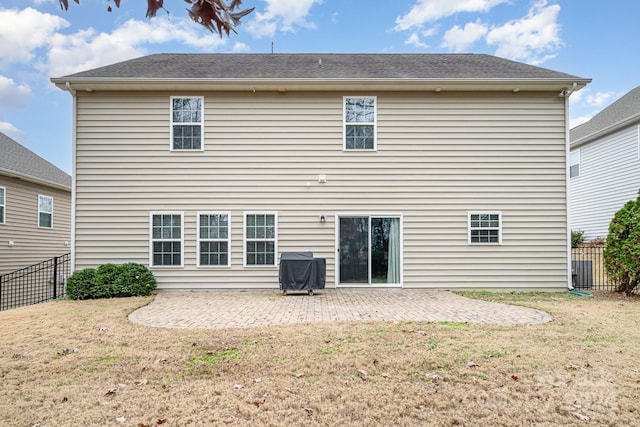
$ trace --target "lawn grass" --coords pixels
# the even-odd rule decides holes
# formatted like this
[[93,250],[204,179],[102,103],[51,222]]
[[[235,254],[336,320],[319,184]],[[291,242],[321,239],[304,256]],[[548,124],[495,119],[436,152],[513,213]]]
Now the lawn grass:
[[640,350],[640,299],[601,293],[587,299],[566,294],[471,293],[466,295],[491,301],[524,305],[554,313],[555,321],[543,325],[510,327],[447,322],[374,322],[298,325],[245,329],[213,330],[152,329],[128,322],[127,314],[149,302],[148,297],[91,301],[60,301],[0,312],[0,331],[3,343],[0,352],[0,424],[8,426],[114,426],[303,425],[307,426],[484,425],[637,425],[639,421],[640,371],[637,361]]

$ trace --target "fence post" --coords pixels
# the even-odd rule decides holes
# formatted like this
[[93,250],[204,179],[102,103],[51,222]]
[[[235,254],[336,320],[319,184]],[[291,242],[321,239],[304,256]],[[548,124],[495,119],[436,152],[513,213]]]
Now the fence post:
[[53,282],[53,300],[57,299],[57,289],[58,265],[58,257],[54,257]]

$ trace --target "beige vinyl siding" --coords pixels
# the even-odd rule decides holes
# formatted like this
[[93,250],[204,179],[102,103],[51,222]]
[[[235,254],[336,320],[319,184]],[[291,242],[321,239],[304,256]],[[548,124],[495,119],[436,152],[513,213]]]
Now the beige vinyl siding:
[[[65,242],[71,242],[71,192],[33,183],[19,179],[0,175],[0,187],[6,187],[5,200],[6,224],[0,224],[0,274],[5,274],[70,252],[70,246],[65,246]],[[38,195],[45,195],[53,198],[53,228],[38,228]],[[13,246],[9,246],[8,241],[14,242]]]
[[[277,288],[278,267],[243,267],[243,212],[260,211],[278,212],[278,252],[312,250],[316,257],[327,257],[327,287],[335,284],[336,214],[403,215],[403,286],[437,288],[564,288],[567,283],[564,101],[554,93],[424,93],[370,91],[365,93],[254,93],[248,92],[196,93],[78,93],[77,144],[76,270],[109,262],[149,262],[149,212],[184,211],[184,267],[153,269],[163,289],[233,288]],[[169,152],[169,100],[171,96],[205,96],[205,152]],[[217,270],[196,267],[197,211],[225,211],[231,214],[231,268]],[[377,152],[343,152],[343,96],[377,96]],[[503,241],[501,245],[467,245],[467,212],[501,211]],[[319,174],[327,175],[327,183],[318,183]],[[327,223],[319,223],[319,214],[326,215]]]

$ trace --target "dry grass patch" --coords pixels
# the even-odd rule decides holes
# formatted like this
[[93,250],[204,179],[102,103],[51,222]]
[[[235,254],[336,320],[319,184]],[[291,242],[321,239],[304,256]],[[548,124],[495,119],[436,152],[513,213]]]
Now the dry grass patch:
[[636,357],[640,354],[639,300],[600,294],[590,299],[558,294],[474,294],[475,297],[530,306],[553,313],[555,322],[525,328],[453,323],[401,322],[297,325],[237,330],[185,330],[153,329],[127,322],[127,314],[150,301],[144,298],[85,301],[62,301],[0,312],[0,325],[3,344],[0,353],[0,412],[3,426],[52,426],[319,425],[364,426],[385,425],[636,425],[639,419],[640,375]]

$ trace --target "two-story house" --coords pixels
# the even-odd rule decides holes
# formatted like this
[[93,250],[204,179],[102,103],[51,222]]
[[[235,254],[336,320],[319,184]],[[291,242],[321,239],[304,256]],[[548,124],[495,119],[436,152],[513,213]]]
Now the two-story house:
[[70,252],[71,232],[71,177],[66,173],[4,134],[0,132],[0,275],[8,273]]
[[572,129],[570,133],[571,148],[570,161],[570,186],[569,195],[570,229],[583,231],[585,240],[589,241],[598,237],[606,238],[608,231],[608,227],[615,213],[627,202],[637,198],[640,187],[640,87],[636,87],[586,122]]
[[312,251],[315,257],[326,258],[328,287],[383,287],[565,290],[570,282],[567,215],[568,96],[588,83],[587,79],[487,55],[461,54],[156,54],[51,80],[73,96],[74,150],[74,227],[73,258],[75,270],[107,263],[139,262],[148,265],[157,277],[159,289],[277,288],[279,254],[292,251]]

